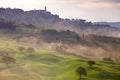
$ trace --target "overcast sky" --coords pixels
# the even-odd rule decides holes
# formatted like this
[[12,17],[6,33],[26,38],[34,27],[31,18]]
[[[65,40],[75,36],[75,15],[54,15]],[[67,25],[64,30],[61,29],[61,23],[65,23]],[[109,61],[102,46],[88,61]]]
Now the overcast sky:
[[26,10],[40,9],[44,9],[44,6],[47,6],[48,11],[52,12],[52,13],[60,15],[61,18],[69,18],[86,19],[88,21],[103,21],[116,22],[114,21],[120,22],[120,0],[0,0],[0,7],[4,7],[19,8]]

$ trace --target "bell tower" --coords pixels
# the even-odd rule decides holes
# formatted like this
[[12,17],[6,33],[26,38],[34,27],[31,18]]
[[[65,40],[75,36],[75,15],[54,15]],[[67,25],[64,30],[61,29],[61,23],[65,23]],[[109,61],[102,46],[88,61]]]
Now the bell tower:
[[44,10],[47,11],[47,8],[46,5]]

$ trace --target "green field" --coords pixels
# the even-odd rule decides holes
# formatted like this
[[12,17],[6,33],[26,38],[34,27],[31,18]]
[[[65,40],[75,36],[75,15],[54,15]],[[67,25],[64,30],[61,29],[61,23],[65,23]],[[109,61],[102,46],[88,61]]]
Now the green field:
[[[5,37],[1,36],[0,41],[0,49],[4,49],[8,50],[12,49],[16,51],[16,54],[12,55],[10,56],[12,56],[16,59],[16,63],[14,64],[10,64],[9,67],[6,68],[5,65],[6,64],[0,63],[0,80],[80,80],[79,75],[76,74],[76,69],[80,66],[85,67],[87,71],[88,75],[86,76],[82,76],[83,79],[81,80],[120,80],[120,65],[109,61],[96,61],[96,64],[91,68],[89,67],[87,63],[87,59],[84,59],[82,58],[69,55],[61,55],[60,53],[53,51],[41,49],[41,47],[37,45],[31,45],[26,43],[26,44],[16,42],[11,39],[3,38]],[[17,49],[19,46],[30,47],[34,47],[36,51],[37,52],[33,53],[33,56],[30,56],[26,53],[21,54]]]
[[85,77],[88,80],[120,80],[120,65],[114,64],[115,63],[101,62],[97,61],[97,64],[90,68],[89,67],[87,64],[85,59],[78,58],[71,56],[56,55],[51,53],[56,53],[54,52],[42,51],[35,54],[33,55],[35,56],[20,55],[16,55],[17,63],[13,65],[12,65],[8,68],[4,68],[4,67],[2,64],[0,67],[1,67],[0,74],[0,80],[79,80],[79,76],[77,75],[75,71],[77,67],[82,66],[86,68],[88,73],[89,74]]
[[5,68],[4,64],[1,64],[0,67],[0,80],[79,80],[79,76],[76,73],[76,68],[78,68],[80,66],[86,67],[88,74],[87,76],[83,76],[83,80],[120,80],[120,65],[113,63],[108,62],[96,61],[96,65],[95,65],[91,68],[87,65],[86,60],[81,58],[77,58],[73,56],[69,56],[59,55],[58,53],[50,51],[45,50],[41,50],[38,52],[34,53],[33,57],[26,54],[19,54],[19,53],[14,56],[16,59],[17,63],[15,64],[11,64],[10,67],[6,68]]
[[[112,26],[106,25],[100,25],[94,24],[83,19],[65,19],[59,18],[59,15],[55,15],[45,9],[46,10],[41,10],[23,11],[22,9],[14,8],[15,9],[7,8],[0,8],[0,63],[0,80],[120,80],[120,38],[114,38],[118,36],[120,29],[118,28],[113,28]],[[80,78],[80,73],[79,75],[77,74],[78,70],[78,68],[82,68],[84,71],[88,71],[86,76],[82,75],[82,78]],[[91,68],[87,63],[91,61],[95,63]],[[19,49],[22,47],[23,51]],[[110,35],[112,36],[114,37],[110,37]]]

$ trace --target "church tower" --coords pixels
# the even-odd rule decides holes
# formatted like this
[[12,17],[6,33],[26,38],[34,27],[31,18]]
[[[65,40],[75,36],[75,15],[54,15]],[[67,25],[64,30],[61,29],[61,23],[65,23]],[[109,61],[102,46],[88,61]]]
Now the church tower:
[[47,8],[46,5],[44,10],[47,11]]

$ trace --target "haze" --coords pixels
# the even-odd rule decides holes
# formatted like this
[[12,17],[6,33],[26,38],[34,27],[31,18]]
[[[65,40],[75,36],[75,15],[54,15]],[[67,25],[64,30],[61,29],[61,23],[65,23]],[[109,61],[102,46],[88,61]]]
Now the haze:
[[88,21],[94,21],[92,22],[101,21],[116,22],[120,22],[120,0],[0,0],[0,7],[8,8],[6,7],[15,8],[20,8],[26,10],[40,9],[44,9],[44,6],[47,6],[48,11],[52,12],[52,13],[60,15],[61,18],[69,18],[86,19]]

